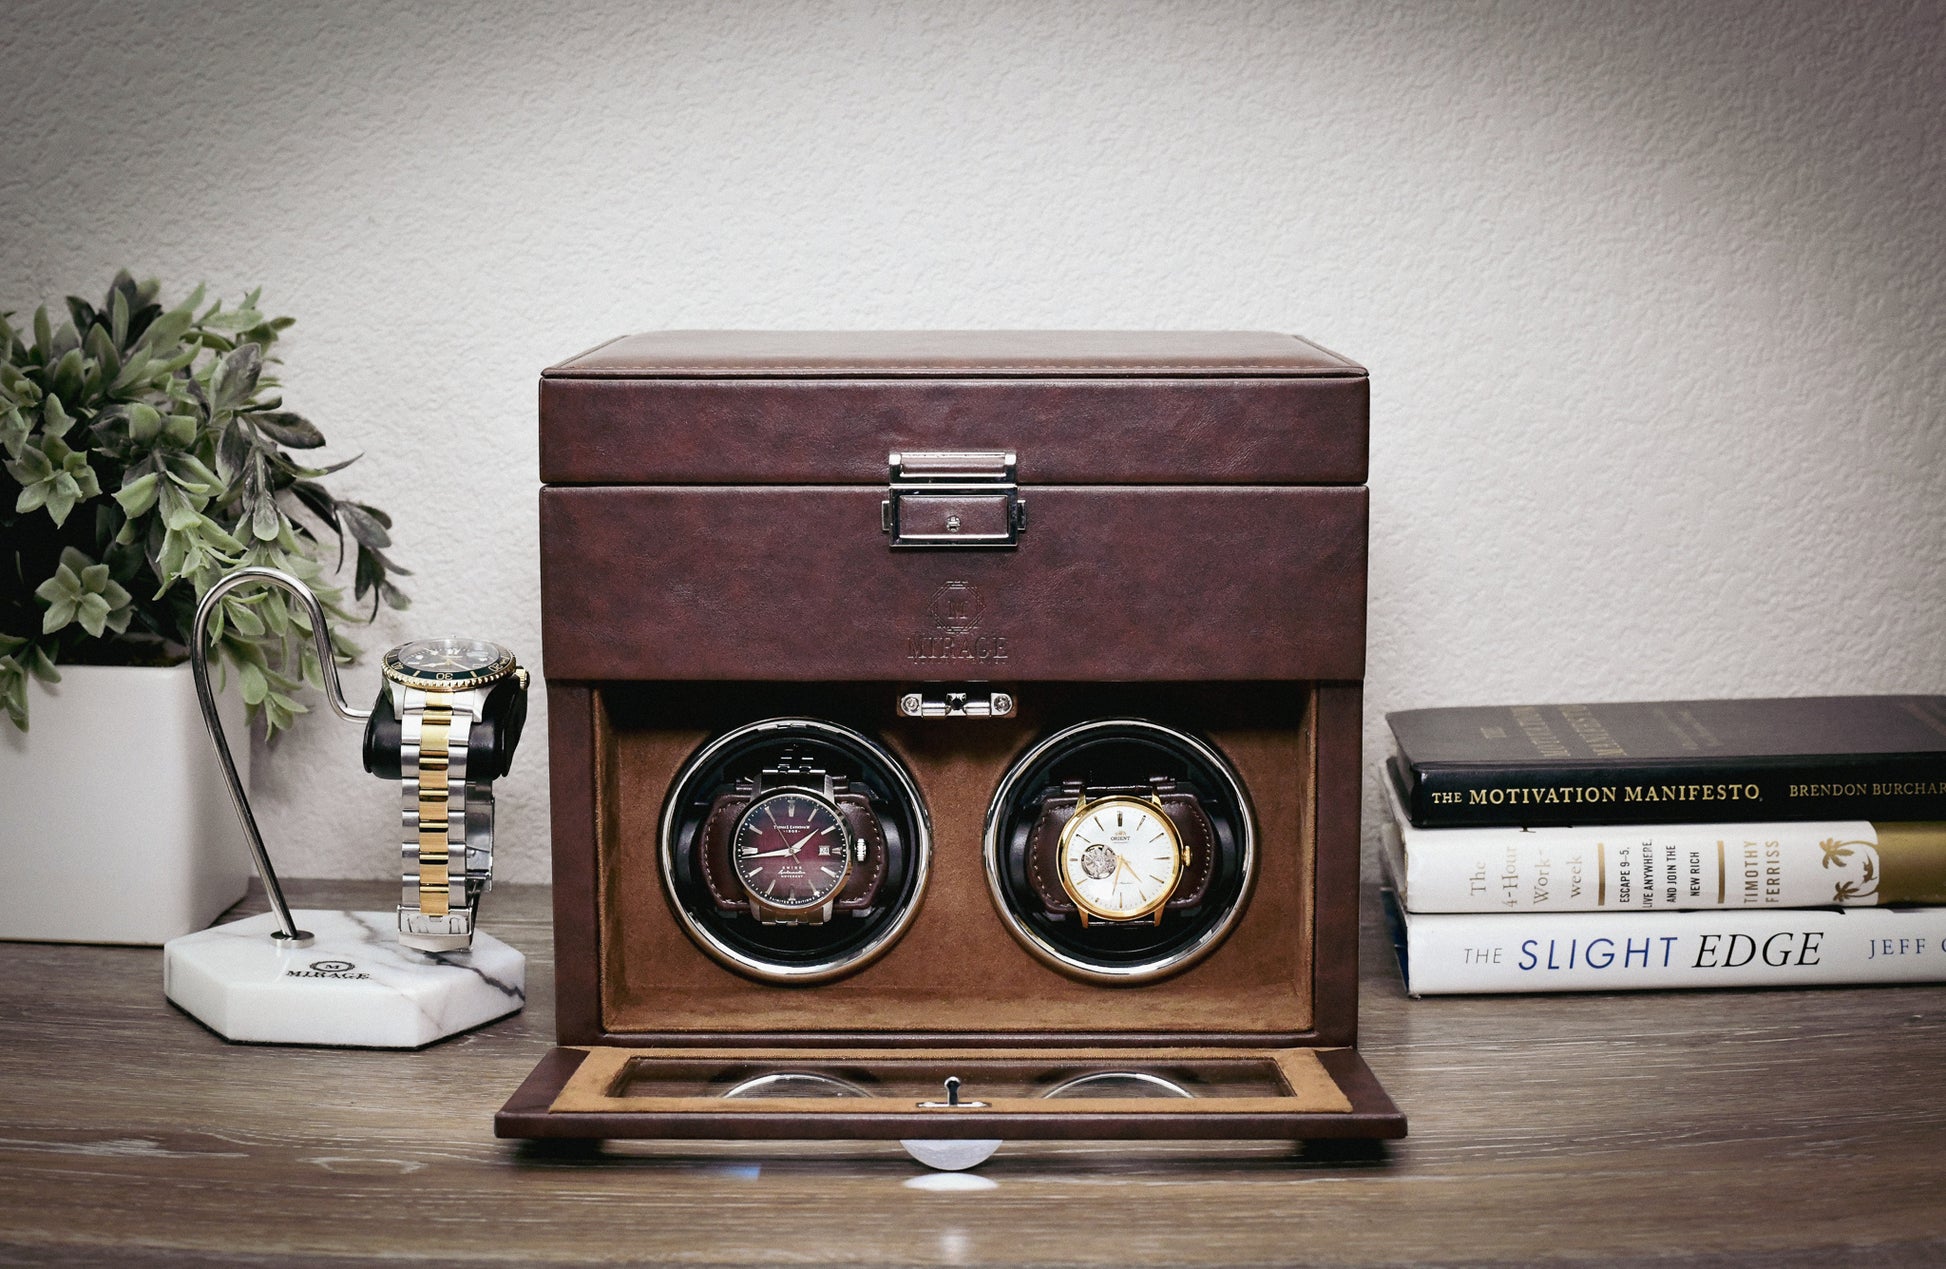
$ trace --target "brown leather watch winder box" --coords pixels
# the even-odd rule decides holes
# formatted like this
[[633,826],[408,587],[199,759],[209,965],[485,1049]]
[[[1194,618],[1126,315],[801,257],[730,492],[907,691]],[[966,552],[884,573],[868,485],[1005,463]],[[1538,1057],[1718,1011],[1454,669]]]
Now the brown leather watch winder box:
[[514,1137],[1275,1138],[1403,1136],[1405,1121],[1355,1051],[1361,696],[1365,649],[1368,381],[1361,367],[1299,338],[1265,333],[665,333],[620,338],[547,370],[540,383],[543,645],[550,727],[559,1042],[497,1116],[497,1132]]

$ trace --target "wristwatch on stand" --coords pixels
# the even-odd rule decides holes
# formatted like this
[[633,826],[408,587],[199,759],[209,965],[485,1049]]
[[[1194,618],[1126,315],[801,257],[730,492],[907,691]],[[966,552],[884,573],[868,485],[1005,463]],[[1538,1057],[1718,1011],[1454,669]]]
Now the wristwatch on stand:
[[491,886],[494,806],[491,782],[507,773],[525,720],[529,677],[506,648],[485,640],[450,637],[412,641],[387,651],[380,665],[384,683],[365,732],[364,761],[367,772],[400,782],[402,803],[401,894],[398,917],[401,945],[429,952],[459,951],[471,945],[480,899]]
[[852,786],[845,776],[826,770],[812,755],[787,752],[756,776],[737,779],[713,801],[696,841],[700,870],[715,906],[727,912],[745,912],[763,923],[810,925],[830,922],[835,912],[863,913],[873,905],[884,872],[886,849],[882,826],[866,790]]
[[1028,842],[1027,876],[1047,915],[1058,918],[1077,913],[1084,928],[1095,922],[1122,924],[1145,920],[1161,925],[1166,911],[1195,907],[1207,892],[1214,864],[1216,834],[1196,795],[1169,777],[1158,776],[1143,785],[1090,787],[1075,779],[1048,790]]

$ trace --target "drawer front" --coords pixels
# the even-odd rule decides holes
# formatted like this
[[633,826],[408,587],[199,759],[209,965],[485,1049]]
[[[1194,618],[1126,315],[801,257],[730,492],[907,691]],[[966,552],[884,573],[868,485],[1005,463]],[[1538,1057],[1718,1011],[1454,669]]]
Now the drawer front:
[[554,680],[1139,680],[1362,679],[1364,662],[1368,497],[1364,487],[1164,486],[1037,486],[1022,488],[1028,523],[1013,549],[891,550],[881,527],[882,486],[591,486],[545,488],[540,496],[545,673]]

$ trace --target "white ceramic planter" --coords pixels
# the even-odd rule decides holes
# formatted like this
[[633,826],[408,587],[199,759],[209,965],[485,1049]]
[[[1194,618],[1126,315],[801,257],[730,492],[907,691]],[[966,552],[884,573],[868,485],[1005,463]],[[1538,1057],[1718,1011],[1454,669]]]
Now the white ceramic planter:
[[[190,668],[62,666],[60,685],[30,685],[30,732],[24,735],[0,719],[0,938],[151,945],[204,926],[244,895],[251,870],[244,838],[201,717]],[[247,788],[250,745],[233,685],[219,700],[226,731]]]

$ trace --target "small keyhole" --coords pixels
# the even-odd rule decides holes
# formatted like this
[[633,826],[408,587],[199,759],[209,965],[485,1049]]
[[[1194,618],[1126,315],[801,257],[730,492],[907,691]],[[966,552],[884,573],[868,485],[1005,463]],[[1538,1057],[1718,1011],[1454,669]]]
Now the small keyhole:
[[949,532],[957,533],[961,527],[961,520],[956,514],[948,517],[945,523],[946,527]]

